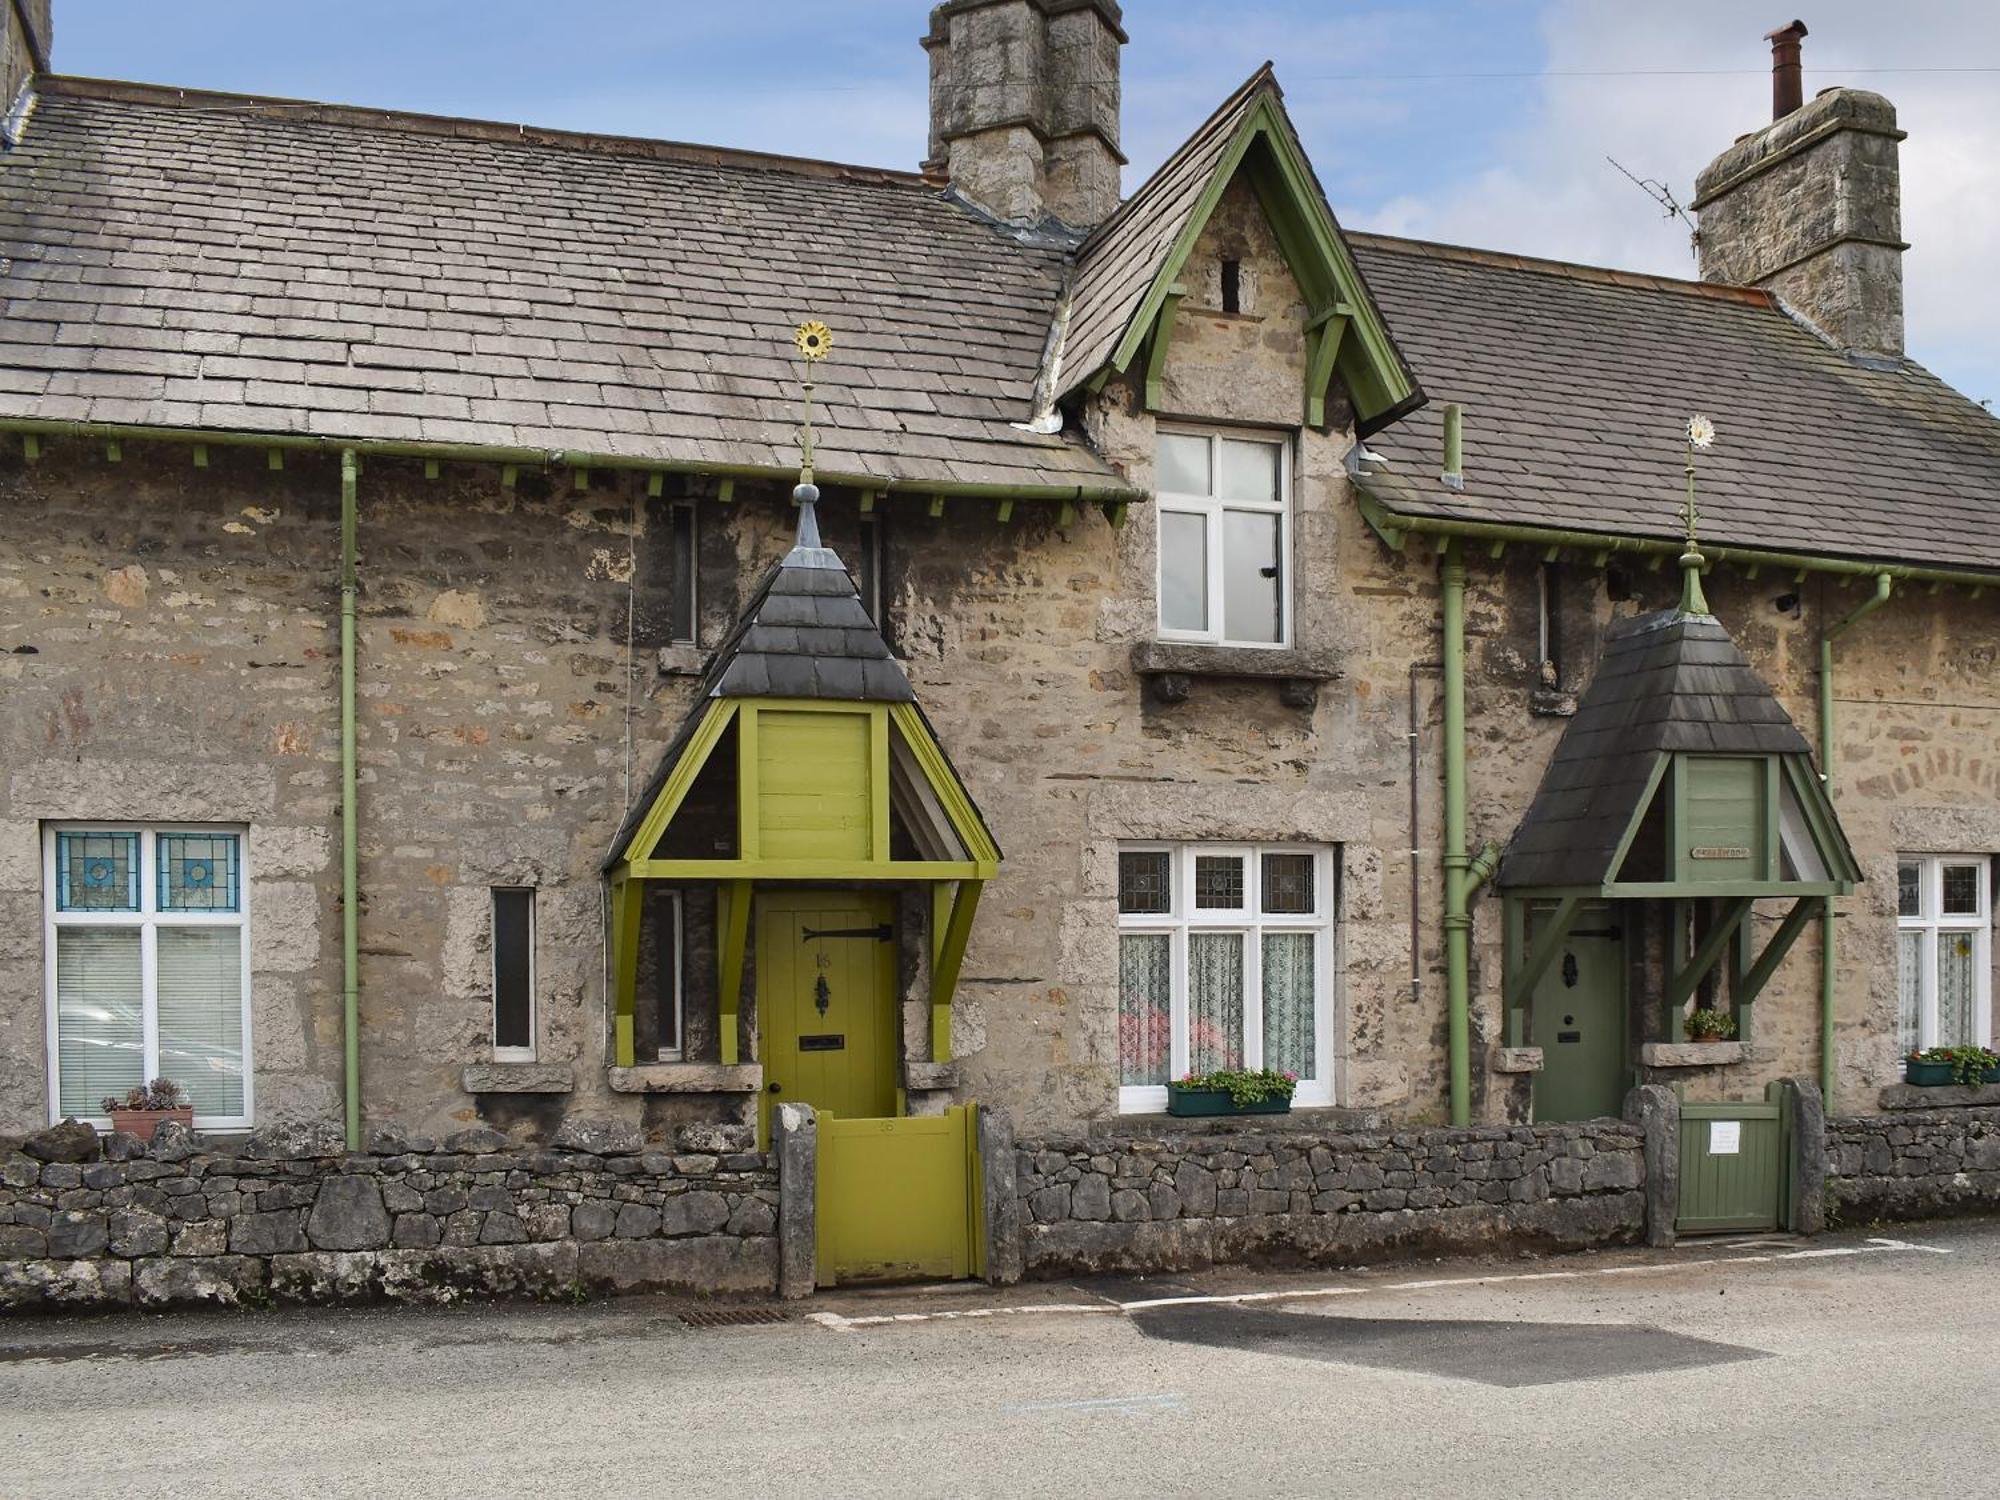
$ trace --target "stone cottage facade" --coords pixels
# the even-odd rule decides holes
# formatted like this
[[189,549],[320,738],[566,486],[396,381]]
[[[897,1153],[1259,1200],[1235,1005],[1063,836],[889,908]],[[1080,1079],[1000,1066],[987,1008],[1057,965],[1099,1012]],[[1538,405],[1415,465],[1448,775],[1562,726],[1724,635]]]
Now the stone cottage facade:
[[[1894,111],[1875,95],[1832,89],[1728,149],[1701,178],[1702,283],[1342,232],[1263,69],[1132,196],[1118,196],[1119,7],[1110,0],[952,0],[931,14],[932,151],[920,174],[53,75],[46,4],[9,9],[7,152],[0,156],[0,496],[0,1131],[31,1132],[159,1071],[189,1083],[210,1136],[303,1119],[440,1136],[477,1124],[534,1144],[571,1119],[612,1117],[654,1141],[750,1147],[777,1086],[807,1104],[836,1030],[800,968],[781,1079],[768,1071],[783,918],[842,984],[885,995],[880,1112],[925,1114],[974,1098],[1032,1132],[1158,1114],[1170,1075],[1220,1065],[1283,1066],[1301,1076],[1298,1106],[1415,1124],[1523,1122],[1568,1108],[1562,986],[1596,985],[1617,1038],[1592,1079],[1743,1099],[1790,1075],[1822,1078],[1842,1113],[1869,1114],[1912,1044],[1990,1041],[2000,750],[1995,738],[2000,426],[1903,354]],[[1815,802],[1773,770],[1757,808],[1760,877],[1657,879],[1636,896],[1510,877],[1516,839],[1616,632],[1683,602],[1685,422],[1702,411],[1721,435],[1698,459],[1700,611],[1791,724],[1855,875],[1800,863],[1791,810]],[[801,384],[814,382],[813,518],[846,631],[903,686],[823,687],[851,644],[772,646],[805,677],[719,686],[799,532]],[[817,875],[849,742],[798,705],[854,704],[857,877]],[[1745,1036],[1690,1048],[1689,1009],[1728,1009],[1767,952]],[[710,704],[763,703],[723,729],[736,761],[695,750]],[[742,767],[758,766],[763,837],[809,853],[752,855]],[[684,762],[686,788],[642,849],[631,839]],[[833,351],[808,369],[792,344],[801,321],[827,323]]]

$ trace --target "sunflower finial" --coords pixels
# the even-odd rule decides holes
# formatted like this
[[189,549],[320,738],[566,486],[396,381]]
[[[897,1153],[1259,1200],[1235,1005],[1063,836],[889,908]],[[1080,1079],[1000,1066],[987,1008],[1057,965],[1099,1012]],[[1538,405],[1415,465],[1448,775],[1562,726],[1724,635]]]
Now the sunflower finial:
[[814,367],[832,351],[832,333],[824,322],[813,319],[798,324],[792,341],[804,363],[803,382],[803,417],[801,431],[801,462],[799,482],[794,491],[794,500],[801,510],[797,546],[815,548],[821,545],[814,508],[820,494],[813,475],[812,394]]
[[1701,584],[1701,575],[1705,562],[1698,540],[1698,511],[1696,503],[1696,451],[1710,448],[1715,440],[1714,425],[1707,416],[1696,412],[1686,424],[1686,496],[1682,509],[1686,549],[1679,560],[1685,578],[1680,613],[1706,615],[1710,612]]

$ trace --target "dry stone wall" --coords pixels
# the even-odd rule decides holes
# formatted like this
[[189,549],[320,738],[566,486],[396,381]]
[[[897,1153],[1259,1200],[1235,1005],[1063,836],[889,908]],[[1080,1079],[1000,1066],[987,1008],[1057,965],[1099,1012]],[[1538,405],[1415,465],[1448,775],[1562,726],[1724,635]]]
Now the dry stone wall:
[[378,1299],[445,1302],[467,1294],[564,1297],[651,1290],[766,1292],[776,1287],[778,1186],[775,1164],[761,1152],[658,1152],[611,1126],[551,1149],[522,1149],[487,1128],[468,1129],[441,1140],[381,1133],[365,1153],[347,1154],[332,1127],[304,1125],[260,1130],[231,1152],[208,1150],[194,1133],[164,1125],[149,1149],[135,1138],[67,1124],[32,1137],[0,1162],[0,1309]]
[[1357,1262],[1426,1254],[1471,1253],[1528,1247],[1558,1249],[1638,1241],[1645,1229],[1643,1136],[1638,1127],[1598,1120],[1579,1125],[1355,1133],[1298,1128],[1265,1131],[1249,1128],[1044,1136],[1017,1142],[1016,1185],[1023,1207],[1026,1273],[1033,1276],[1102,1272],[1157,1272],[1235,1262]]
[[1872,1219],[1915,1219],[1966,1213],[1991,1213],[2000,1207],[2000,1099],[1983,1107],[1899,1110],[1885,1115],[1835,1118],[1827,1122],[1827,1199],[1830,1221],[1860,1222]]

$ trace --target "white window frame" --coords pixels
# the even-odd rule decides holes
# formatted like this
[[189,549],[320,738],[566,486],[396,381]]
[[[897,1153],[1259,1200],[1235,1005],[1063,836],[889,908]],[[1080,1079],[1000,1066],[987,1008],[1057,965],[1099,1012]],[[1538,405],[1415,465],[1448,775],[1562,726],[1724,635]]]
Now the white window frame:
[[[1217,495],[1191,496],[1171,491],[1156,483],[1156,510],[1161,517],[1170,512],[1203,516],[1207,578],[1208,627],[1200,630],[1171,629],[1164,622],[1165,526],[1156,519],[1155,622],[1158,639],[1242,649],[1272,650],[1289,649],[1294,636],[1293,447],[1289,434],[1267,430],[1188,427],[1162,423],[1155,438],[1168,435],[1206,439],[1210,446],[1211,491],[1215,489],[1220,441],[1224,439],[1273,445],[1279,450],[1278,500],[1274,503],[1222,499]],[[1223,521],[1228,511],[1278,516],[1278,606],[1282,628],[1276,641],[1238,641],[1223,634],[1227,613],[1224,592]]]
[[[1193,932],[1238,933],[1244,935],[1244,1066],[1253,1070],[1263,1066],[1262,939],[1266,933],[1301,932],[1315,935],[1315,1063],[1312,1077],[1301,1077],[1294,1095],[1294,1106],[1330,1106],[1335,1102],[1336,934],[1339,897],[1333,846],[1316,844],[1126,841],[1118,844],[1118,853],[1169,853],[1171,898],[1169,913],[1119,913],[1117,935],[1164,935],[1170,938],[1171,1006],[1170,1080],[1184,1077],[1189,1069],[1188,939]],[[1263,914],[1261,857],[1266,854],[1311,854],[1314,859],[1315,911],[1311,914]],[[1245,858],[1245,906],[1239,910],[1196,910],[1193,905],[1195,858],[1218,855]],[[1120,1084],[1119,1113],[1160,1113],[1168,1107],[1166,1086]]]
[[684,891],[673,889],[666,892],[669,908],[669,925],[673,940],[671,984],[671,999],[674,1034],[679,1044],[673,1047],[658,1046],[657,1061],[676,1062],[684,1060],[686,1048],[685,1025],[685,949]]
[[[538,955],[539,919],[539,889],[532,886],[489,886],[488,935],[491,1006],[490,1042],[493,1060],[497,1062],[534,1062],[538,1060],[539,1014]],[[527,969],[528,1017],[528,1043],[523,1046],[502,1046],[498,1041],[499,977],[497,903],[501,892],[525,892],[528,896]]]
[[[67,927],[138,929],[141,934],[141,971],[144,1083],[159,1076],[157,993],[157,932],[162,927],[221,927],[238,929],[241,943],[241,1027],[243,1058],[243,1113],[235,1116],[195,1115],[196,1128],[218,1130],[250,1128],[255,1117],[250,929],[252,876],[249,833],[245,825],[63,820],[43,824],[44,989],[47,1096],[50,1123],[62,1120],[58,1010],[58,930]],[[56,850],[58,833],[135,832],[139,835],[138,912],[59,911]],[[238,908],[235,912],[160,911],[157,860],[158,837],[163,834],[232,835],[238,840]],[[107,1114],[77,1116],[103,1130],[111,1126]]]
[[[1978,854],[1898,854],[1898,934],[1915,931],[1925,935],[1920,945],[1918,1024],[1917,1048],[1925,1049],[1938,1045],[1938,940],[1943,933],[1965,933],[1974,941],[1974,1045],[1991,1046],[1992,930],[1992,857]],[[1970,914],[1943,913],[1943,871],[1948,867],[1972,867],[1978,874],[1978,911]],[[1905,863],[1919,865],[1919,915],[1907,916],[1900,913],[1900,870]],[[1897,987],[1899,1040],[1903,1018],[1900,978]]]

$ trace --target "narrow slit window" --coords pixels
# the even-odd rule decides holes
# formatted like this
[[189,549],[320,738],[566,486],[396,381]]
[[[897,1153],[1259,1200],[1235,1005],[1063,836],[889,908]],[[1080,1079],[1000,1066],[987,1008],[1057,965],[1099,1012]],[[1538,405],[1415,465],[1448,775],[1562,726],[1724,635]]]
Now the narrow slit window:
[[1555,687],[1560,684],[1562,673],[1562,624],[1560,586],[1560,564],[1553,562],[1543,562],[1539,572],[1539,678],[1544,686]]
[[869,618],[880,630],[883,625],[882,594],[883,531],[880,516],[869,514],[861,516],[859,526],[860,544],[856,570],[856,586]]
[[535,1051],[534,1032],[534,981],[533,966],[535,891],[527,888],[493,888],[494,1054],[500,1060],[533,1060]]
[[697,577],[698,563],[695,505],[691,501],[676,503],[670,507],[669,519],[671,543],[671,578],[669,594],[669,637],[674,644],[692,644],[697,641],[698,631]]
[[1226,313],[1236,314],[1241,312],[1241,262],[1236,259],[1223,259],[1220,264],[1220,294],[1221,310]]

